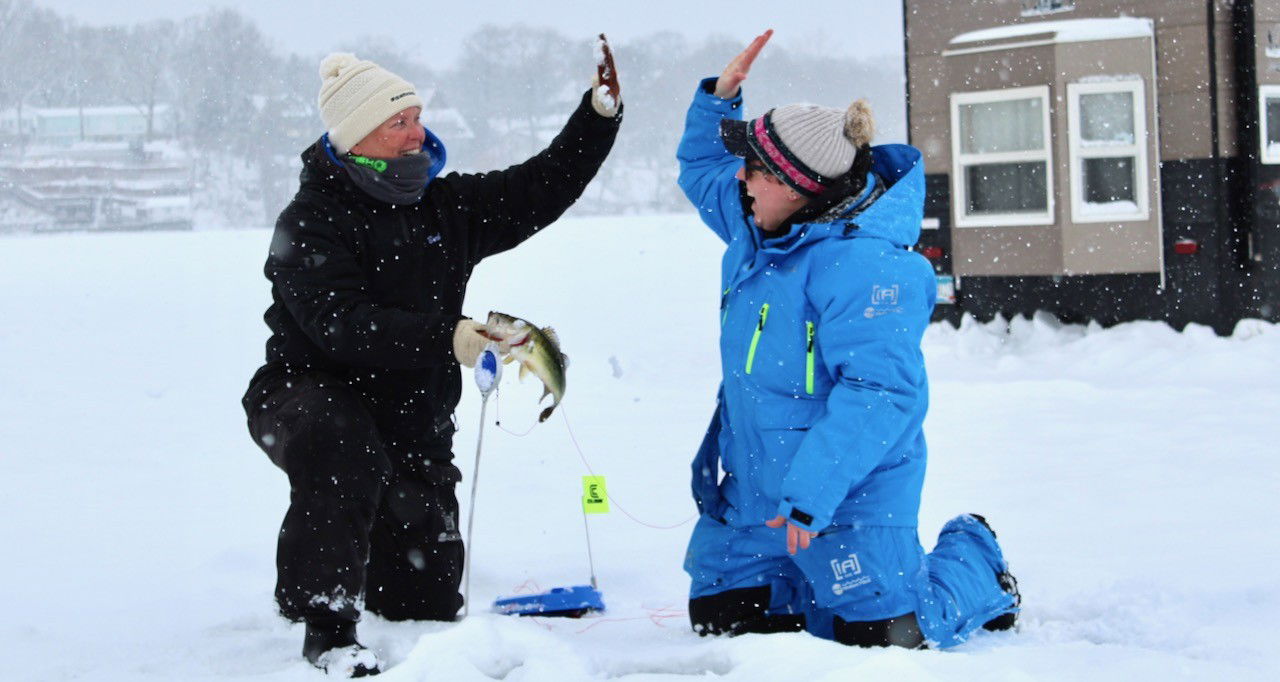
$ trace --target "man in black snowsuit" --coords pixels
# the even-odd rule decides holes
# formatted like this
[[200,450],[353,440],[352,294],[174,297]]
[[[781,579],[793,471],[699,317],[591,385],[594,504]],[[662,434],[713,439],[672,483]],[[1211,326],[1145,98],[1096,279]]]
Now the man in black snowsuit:
[[303,654],[316,666],[357,676],[379,672],[376,657],[357,643],[354,629],[362,606],[389,619],[452,620],[459,609],[463,552],[454,487],[461,475],[452,462],[453,413],[462,393],[458,363],[472,364],[485,344],[497,340],[503,352],[522,339],[522,330],[487,328],[461,315],[467,281],[480,259],[512,248],[558,218],[579,197],[610,151],[622,116],[611,56],[596,76],[605,83],[589,91],[550,146],[527,161],[498,172],[436,176],[445,163],[444,145],[417,121],[423,104],[409,83],[373,63],[337,53],[322,62],[320,108],[328,132],[304,152],[300,188],[277,222],[264,273],[272,283],[273,302],[263,317],[273,333],[266,345],[267,362],[255,374],[243,399],[252,438],[289,477],[292,499],[279,535],[276,598],[283,616],[308,623]]

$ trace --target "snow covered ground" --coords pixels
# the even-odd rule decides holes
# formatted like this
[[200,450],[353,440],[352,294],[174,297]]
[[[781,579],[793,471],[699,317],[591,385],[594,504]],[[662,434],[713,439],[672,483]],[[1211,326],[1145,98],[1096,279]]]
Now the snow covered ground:
[[[538,387],[507,377],[499,404],[503,428],[487,427],[476,523],[472,593],[479,606],[502,594],[587,582],[588,569],[579,500],[581,474],[606,474],[615,511],[590,519],[596,571],[610,611],[577,621],[506,618],[476,608],[462,623],[390,623],[366,617],[361,637],[394,665],[385,680],[672,680],[696,677],[732,680],[1273,680],[1280,677],[1280,533],[1280,455],[1275,441],[1280,407],[1280,328],[1246,321],[1230,339],[1194,327],[1179,335],[1161,324],[1137,323],[1106,330],[1035,321],[931,329],[925,342],[934,394],[927,429],[932,454],[920,522],[926,548],[943,521],[958,512],[982,512],[993,522],[1022,586],[1026,605],[1020,632],[983,635],[951,651],[855,650],[796,634],[701,640],[687,629],[682,559],[690,524],[662,530],[692,518],[687,464],[711,410],[717,370],[715,351],[718,243],[689,216],[566,220],[519,249],[485,263],[473,279],[466,310],[477,317],[494,308],[557,327],[572,361],[565,405],[548,423],[535,427]],[[0,620],[4,680],[317,680],[321,676],[298,657],[302,631],[275,616],[272,601],[275,534],[287,500],[287,482],[246,435],[238,397],[262,357],[268,289],[260,271],[270,233],[250,230],[164,234],[66,235],[0,239],[0,580],[8,616]],[[466,507],[480,403],[468,379],[455,449],[466,478],[458,491]]]

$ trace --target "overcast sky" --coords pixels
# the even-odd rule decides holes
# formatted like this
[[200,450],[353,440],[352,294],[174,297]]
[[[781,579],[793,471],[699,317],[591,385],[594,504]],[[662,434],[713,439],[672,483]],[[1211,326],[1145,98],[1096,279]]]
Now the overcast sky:
[[675,30],[693,39],[718,34],[741,38],[744,43],[767,27],[776,29],[774,41],[788,48],[818,50],[843,56],[866,57],[902,54],[901,2],[897,0],[809,0],[801,4],[779,0],[747,0],[736,2],[713,0],[598,0],[591,2],[568,0],[452,0],[448,2],[425,0],[285,0],[197,0],[189,3],[170,0],[33,0],[36,5],[47,7],[91,25],[130,24],[157,18],[180,19],[213,7],[230,7],[251,18],[279,49],[304,55],[323,53],[352,38],[387,37],[434,68],[448,67],[459,54],[463,37],[484,23],[550,26],[570,36],[588,37],[603,31],[618,44],[661,30]]

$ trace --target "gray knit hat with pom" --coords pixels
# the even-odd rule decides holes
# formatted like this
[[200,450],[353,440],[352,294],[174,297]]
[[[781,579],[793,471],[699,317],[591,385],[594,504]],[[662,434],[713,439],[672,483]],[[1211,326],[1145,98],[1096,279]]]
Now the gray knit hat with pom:
[[874,118],[868,103],[860,98],[844,110],[809,104],[795,104],[778,107],[749,122],[727,120],[722,122],[721,135],[729,151],[740,156],[758,158],[781,180],[803,195],[812,197],[820,194],[851,169],[859,150],[869,145],[874,135]]

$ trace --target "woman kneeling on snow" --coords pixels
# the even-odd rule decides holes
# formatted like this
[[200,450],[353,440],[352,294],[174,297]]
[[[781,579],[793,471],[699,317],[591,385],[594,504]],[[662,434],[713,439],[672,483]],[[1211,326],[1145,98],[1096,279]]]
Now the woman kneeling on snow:
[[920,342],[936,299],[935,277],[927,260],[912,251],[923,215],[924,171],[920,151],[905,145],[870,146],[874,120],[865,102],[857,101],[846,112],[812,105],[787,105],[744,123],[740,85],[772,31],[757,37],[720,75],[701,82],[688,113],[679,151],[680,185],[707,225],[728,245],[722,262],[721,351],[723,380],[716,413],[693,464],[693,490],[701,515],[690,541],[685,567],[692,579],[689,614],[699,634],[805,631],[850,645],[949,646],[963,642],[976,628],[1007,629],[1014,625],[1020,597],[992,530],[979,515],[962,515],[945,524],[933,553],[925,554],[917,537],[917,518],[927,454],[922,427],[929,397]]

